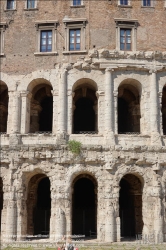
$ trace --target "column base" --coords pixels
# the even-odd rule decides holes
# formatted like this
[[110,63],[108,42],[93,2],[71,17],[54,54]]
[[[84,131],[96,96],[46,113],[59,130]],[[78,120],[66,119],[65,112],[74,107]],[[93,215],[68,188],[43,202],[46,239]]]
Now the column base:
[[106,132],[105,133],[105,143],[106,145],[110,145],[114,146],[116,144],[115,141],[115,136],[113,132],[112,131],[108,131]]

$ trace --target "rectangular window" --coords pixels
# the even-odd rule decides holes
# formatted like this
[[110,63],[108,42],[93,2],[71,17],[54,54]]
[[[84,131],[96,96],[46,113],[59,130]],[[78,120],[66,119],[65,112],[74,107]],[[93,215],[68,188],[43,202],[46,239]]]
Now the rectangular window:
[[40,52],[51,52],[52,50],[52,30],[43,30],[45,31],[41,31],[41,35],[40,46]]
[[7,0],[7,9],[14,9],[15,5],[14,7],[14,0]]
[[81,0],[73,0],[73,6],[77,6],[81,5]]
[[78,29],[73,30],[75,29],[70,29],[69,32],[69,50],[72,51],[79,51],[81,47],[81,31],[82,30]]
[[35,0],[27,0],[27,7],[28,9],[32,9],[35,8]]
[[151,6],[151,0],[143,0],[143,6]]
[[120,50],[129,51],[131,50],[131,29],[120,29]]
[[120,5],[128,5],[128,0],[120,0]]

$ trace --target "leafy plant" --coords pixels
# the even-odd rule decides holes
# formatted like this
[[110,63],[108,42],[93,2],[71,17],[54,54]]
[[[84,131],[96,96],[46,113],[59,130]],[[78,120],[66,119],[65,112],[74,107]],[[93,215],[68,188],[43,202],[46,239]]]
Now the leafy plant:
[[82,143],[74,140],[70,140],[69,142],[68,140],[68,145],[69,151],[70,151],[74,154],[78,154],[76,155],[80,154],[82,144],[80,144]]

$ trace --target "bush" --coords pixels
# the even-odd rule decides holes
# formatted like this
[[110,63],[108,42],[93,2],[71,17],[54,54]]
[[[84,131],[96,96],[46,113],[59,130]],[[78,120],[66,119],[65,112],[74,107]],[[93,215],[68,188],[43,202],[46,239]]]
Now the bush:
[[68,145],[69,151],[70,151],[74,154],[78,154],[76,155],[80,154],[82,144],[80,144],[82,143],[74,140],[70,140],[69,142],[68,140]]

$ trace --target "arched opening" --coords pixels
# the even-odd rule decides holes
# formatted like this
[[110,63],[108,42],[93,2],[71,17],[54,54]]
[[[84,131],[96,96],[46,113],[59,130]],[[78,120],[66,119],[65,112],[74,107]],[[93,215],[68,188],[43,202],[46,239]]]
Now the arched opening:
[[132,174],[127,174],[121,179],[120,183],[120,187],[119,206],[119,211],[121,222],[121,237],[124,238],[129,238],[134,237],[135,239],[136,235],[138,235],[142,233],[143,226],[142,211],[142,183],[138,177]]
[[73,100],[73,108],[74,106],[73,115],[73,130],[74,134],[91,133],[97,133],[98,128],[97,121],[97,102],[96,91],[94,87],[89,84],[82,84],[77,86],[75,90],[75,94]]
[[0,131],[1,133],[6,132],[7,132],[7,127],[8,111],[8,88],[6,84],[4,82],[0,81]]
[[50,181],[48,177],[45,176],[47,175],[41,174],[37,174],[30,179],[28,188],[27,209],[28,214],[27,219],[27,234],[30,235],[49,235],[50,227],[51,206],[50,189]]
[[163,130],[163,134],[166,135],[166,84],[163,88],[162,97],[162,122]]
[[30,132],[52,132],[52,128],[53,110],[53,97],[51,92],[52,88],[50,85],[46,84],[40,84],[36,86],[35,86],[33,90],[32,91],[31,110],[30,123]]
[[1,216],[3,208],[3,182],[1,176],[0,179],[0,233],[1,231],[1,219],[2,217]]
[[130,84],[121,84],[118,90],[118,133],[121,134],[130,133],[132,132],[136,133],[140,133],[140,98],[138,89],[134,86]]
[[73,185],[72,207],[72,234],[79,235],[84,235],[89,237],[93,235],[95,237],[97,237],[97,184],[93,177],[89,176],[91,175],[81,174],[83,175],[80,175],[74,180]]

